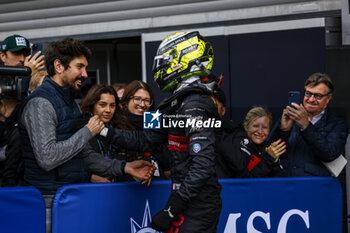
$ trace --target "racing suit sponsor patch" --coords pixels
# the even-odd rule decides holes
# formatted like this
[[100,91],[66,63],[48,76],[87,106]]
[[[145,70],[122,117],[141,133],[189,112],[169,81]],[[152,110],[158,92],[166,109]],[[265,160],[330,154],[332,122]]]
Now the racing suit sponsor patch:
[[196,154],[197,153],[201,150],[201,147],[199,143],[195,143],[194,145],[193,143],[193,150]]
[[180,136],[170,135],[169,133],[168,138],[168,150],[171,151],[179,151],[186,152],[188,148],[188,146],[186,140],[186,136]]

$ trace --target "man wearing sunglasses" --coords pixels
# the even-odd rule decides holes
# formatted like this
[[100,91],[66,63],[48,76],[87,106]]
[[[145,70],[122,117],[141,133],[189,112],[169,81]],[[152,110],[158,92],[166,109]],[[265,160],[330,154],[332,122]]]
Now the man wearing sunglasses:
[[345,120],[332,115],[327,107],[332,97],[334,87],[331,79],[327,74],[315,73],[308,78],[305,83],[305,92],[303,100],[303,104],[292,103],[292,106],[287,106],[283,111],[279,129],[276,130],[277,135],[288,140],[287,153],[281,158],[281,162],[285,169],[288,176],[331,176],[331,174],[323,164],[322,162],[331,162],[337,158],[342,154],[344,155],[347,136],[347,126]]

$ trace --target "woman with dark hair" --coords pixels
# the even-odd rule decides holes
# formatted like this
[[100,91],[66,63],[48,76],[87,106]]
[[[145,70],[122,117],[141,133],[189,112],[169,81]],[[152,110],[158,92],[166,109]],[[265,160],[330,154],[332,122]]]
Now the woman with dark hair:
[[[106,85],[100,84],[92,87],[88,92],[81,105],[81,109],[83,112],[87,112],[94,115],[98,115],[100,120],[104,122],[107,127],[111,127],[123,129],[132,129],[132,125],[129,124],[127,119],[120,108],[118,104],[118,96],[113,87]],[[108,158],[114,158],[122,160],[125,160],[125,152],[117,148],[113,147],[107,142],[95,137],[90,140],[90,144],[95,151]],[[91,177],[91,182],[107,182],[120,180],[124,180],[126,177],[110,177],[106,178],[93,174]],[[127,179],[132,178],[128,175],[126,175]]]
[[104,122],[106,125],[110,125],[117,128],[126,129],[131,129],[132,127],[127,121],[127,119],[123,112],[118,105],[119,101],[117,94],[112,86],[102,84],[98,84],[93,86],[88,92],[86,96],[81,104],[81,110],[84,112],[88,112],[100,116],[100,120]]
[[[147,83],[138,80],[134,80],[125,87],[123,95],[120,101],[120,104],[129,122],[132,126],[134,130],[143,130],[143,113],[146,111],[152,111],[154,108],[154,96],[152,90]],[[170,173],[168,172],[170,169],[169,161],[166,152],[168,148],[163,148],[160,145],[158,149],[159,153],[151,153],[146,151],[133,155],[138,157],[128,158],[127,161],[132,161],[137,159],[141,159],[147,157],[154,162],[155,162],[156,170],[154,174],[154,178],[166,179],[170,178]]]
[[135,130],[143,130],[143,112],[148,111],[152,111],[154,108],[154,96],[152,90],[147,83],[138,80],[134,80],[125,87],[123,95],[120,101],[123,110],[129,121],[133,126]]
[[247,114],[242,126],[234,129],[223,129],[224,131],[221,137],[218,141],[217,149],[218,148],[217,174],[219,178],[238,178],[261,177],[284,176],[283,168],[280,165],[279,158],[286,150],[286,143],[280,139],[270,144],[267,140],[268,135],[269,135],[272,122],[272,118],[271,114],[267,109],[260,107],[253,107]]

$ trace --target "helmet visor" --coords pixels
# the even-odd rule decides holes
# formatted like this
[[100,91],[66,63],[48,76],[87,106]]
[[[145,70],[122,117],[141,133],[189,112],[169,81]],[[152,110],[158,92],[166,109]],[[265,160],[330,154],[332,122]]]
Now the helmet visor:
[[167,54],[163,54],[163,55],[156,56],[154,59],[152,70],[154,73],[158,71],[161,68],[169,64],[173,60],[171,55]]

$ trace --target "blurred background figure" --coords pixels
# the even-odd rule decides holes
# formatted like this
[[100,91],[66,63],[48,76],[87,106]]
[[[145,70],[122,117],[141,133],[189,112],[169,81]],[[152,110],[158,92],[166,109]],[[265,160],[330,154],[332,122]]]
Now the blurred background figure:
[[[14,97],[1,96],[0,101],[0,149],[1,153],[0,166],[0,185],[5,186],[17,186],[22,185],[23,181],[23,170],[22,151],[18,128],[18,115],[21,104],[20,105],[21,101]],[[1,77],[1,81],[5,83],[10,83],[13,78],[7,77]]]
[[39,71],[33,75],[32,76],[29,83],[29,93],[31,93],[36,89],[42,84],[44,78],[48,75],[47,71]]
[[119,100],[122,98],[125,88],[128,85],[124,83],[115,83],[112,85],[118,96]]
[[283,176],[283,170],[279,162],[279,158],[286,150],[286,145],[284,141],[278,140],[270,144],[266,140],[270,132],[272,121],[272,117],[270,113],[267,109],[260,107],[254,107],[246,115],[243,125],[235,128],[224,128],[221,137],[218,141],[218,154],[217,173],[219,178],[237,178],[260,177]]
[[41,51],[36,52],[35,54],[31,54],[32,50],[31,51],[30,43],[28,39],[22,36],[18,35],[12,35],[5,38],[1,45],[0,50],[0,58],[2,63],[7,66],[26,66],[30,67],[32,71],[31,75],[33,75],[37,72],[45,68],[44,61],[44,55],[41,55]]
[[214,101],[217,106],[218,110],[218,114],[222,119],[226,112],[226,98],[225,94],[222,89],[218,88],[213,91],[213,95]]
[[[23,168],[21,144],[18,129],[18,116],[21,100],[16,96],[7,96],[6,94],[0,96],[0,126],[1,130],[0,141],[0,147],[5,155],[2,157],[6,160],[0,162],[0,183],[4,186],[14,186],[21,185],[23,181]],[[31,75],[35,75],[40,70],[44,68],[44,57],[40,51],[35,54],[31,55],[31,49],[29,40],[23,36],[17,35],[11,35],[4,39],[0,47],[0,59],[3,65],[8,66],[26,66],[30,67],[32,72]],[[8,77],[1,77],[1,83],[11,83],[12,79]],[[28,85],[30,77],[23,77],[24,86]],[[28,94],[26,89],[21,92],[21,98],[24,98]]]

